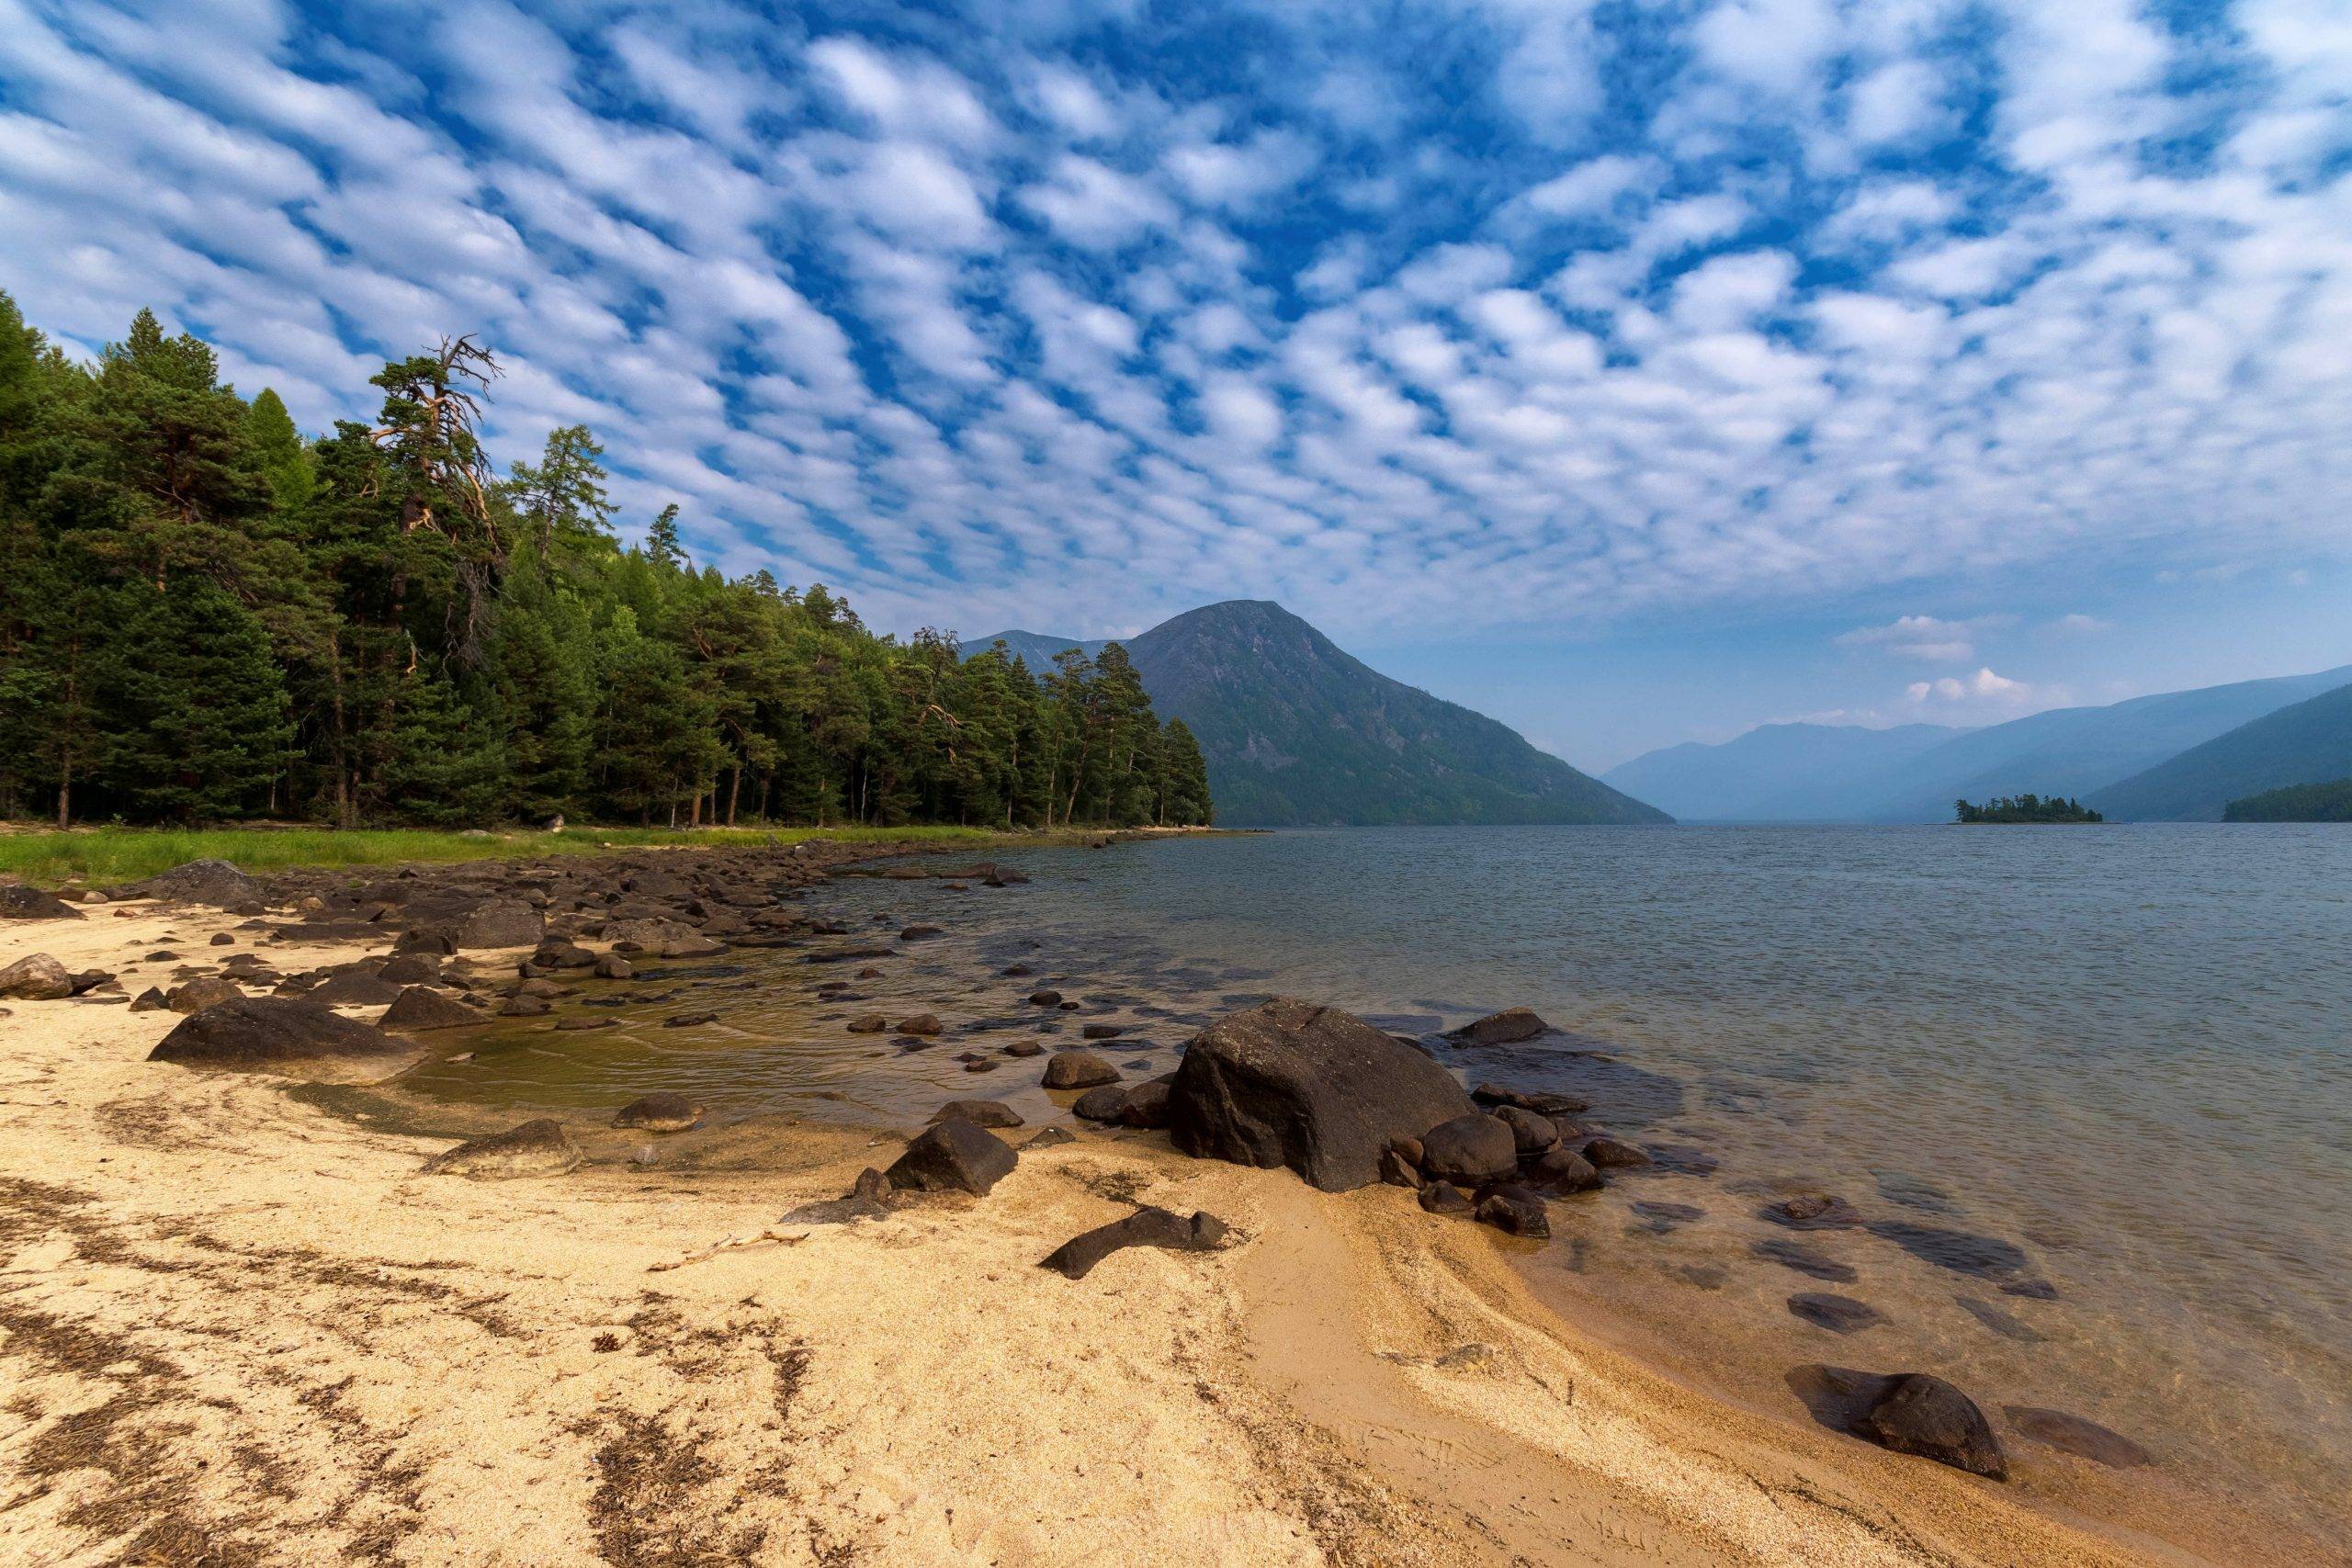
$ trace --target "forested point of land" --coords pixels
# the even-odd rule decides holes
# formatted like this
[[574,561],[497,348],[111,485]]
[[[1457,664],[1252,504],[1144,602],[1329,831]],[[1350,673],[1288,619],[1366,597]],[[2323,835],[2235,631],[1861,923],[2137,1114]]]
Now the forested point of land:
[[2223,820],[2231,822],[2352,822],[2352,777],[2325,783],[2287,786],[2232,801],[2226,806]]
[[139,823],[288,818],[338,825],[536,822],[558,816],[639,823],[943,823],[1004,828],[1207,823],[1213,814],[1201,750],[1182,722],[1159,723],[1124,649],[1064,656],[1039,672],[999,649],[965,661],[949,633],[877,636],[824,586],[784,587],[765,570],[732,580],[687,558],[674,504],[652,520],[642,546],[617,541],[601,447],[583,425],[552,431],[540,458],[499,476],[482,448],[481,418],[499,367],[467,337],[383,367],[379,418],[306,439],[272,390],[247,400],[222,382],[213,349],[143,310],[92,366],[67,355],[0,293],[0,815]]
[[2101,814],[2069,797],[2044,797],[2028,792],[2012,797],[1995,797],[1979,806],[1963,799],[1955,802],[1957,822],[1963,824],[2002,824],[2102,823],[2105,819]]

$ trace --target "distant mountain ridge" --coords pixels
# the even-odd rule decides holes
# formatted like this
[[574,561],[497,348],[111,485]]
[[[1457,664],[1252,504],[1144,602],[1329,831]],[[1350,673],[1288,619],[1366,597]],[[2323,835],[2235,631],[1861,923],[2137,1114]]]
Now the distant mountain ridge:
[[2096,793],[2087,803],[2118,819],[2220,821],[2232,801],[2292,786],[2324,784],[2352,774],[2352,682],[2263,716]]
[[[2172,807],[2109,797],[2104,791],[2267,715],[2352,683],[2352,665],[2308,675],[2273,678],[2141,697],[2105,706],[2050,710],[1989,728],[1958,732],[1918,750],[1905,751],[1910,741],[1860,740],[1896,733],[1815,726],[1768,727],[1716,747],[1682,746],[1647,753],[1603,774],[1604,782],[1661,802],[1685,819],[1812,820],[1919,822],[1949,820],[1954,801],[2031,794],[2079,796],[2119,821]],[[1758,791],[1744,775],[1752,763],[1759,773],[1790,770],[1810,776],[1780,792]],[[1878,747],[1898,753],[1871,760],[1868,753]]]
[[[1159,712],[1182,719],[1201,741],[1219,823],[1239,826],[1440,824],[1663,823],[1671,818],[1539,750],[1501,723],[1382,675],[1341,650],[1309,624],[1270,601],[1230,601],[1187,612],[1123,642]],[[1037,670],[1064,648],[1102,646],[1031,634],[1005,634],[1002,638]],[[961,644],[967,656],[984,652],[994,638],[972,638]]]
[[1021,630],[1008,630],[982,637],[961,639],[961,650],[967,658],[988,649],[995,641],[1006,642],[1010,653],[1022,658],[1034,673],[1041,674],[1051,663],[1054,657],[1066,649],[1079,648],[1091,659],[1099,654],[1111,639],[1082,641]]

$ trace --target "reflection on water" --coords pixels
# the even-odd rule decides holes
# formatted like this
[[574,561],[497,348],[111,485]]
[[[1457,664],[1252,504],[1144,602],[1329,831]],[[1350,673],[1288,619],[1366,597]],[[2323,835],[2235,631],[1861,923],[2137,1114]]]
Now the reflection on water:
[[[2127,1511],[2176,1486],[2279,1512],[2315,1538],[2338,1540],[2352,1480],[2352,832],[2322,826],[2062,829],[1407,829],[1281,835],[1025,854],[1033,886],[958,894],[926,883],[860,882],[823,895],[874,945],[910,913],[948,928],[860,977],[793,951],[746,953],[594,993],[629,998],[617,1029],[576,1035],[524,1025],[474,1043],[475,1061],[429,1068],[416,1087],[444,1097],[604,1108],[653,1088],[685,1089],[726,1114],[763,1111],[905,1124],[951,1096],[1001,1097],[1034,1118],[1054,1113],[1016,1043],[1071,1043],[1086,1021],[1130,1027],[1105,1053],[1163,1072],[1199,1021],[1277,990],[1339,1003],[1417,1034],[1506,1004],[1530,1003],[1574,1037],[1460,1056],[1464,1075],[1577,1091],[1600,1122],[1685,1156],[1561,1210],[1540,1272],[1559,1293],[1628,1302],[1669,1347],[1762,1408],[1792,1409],[1780,1375],[1798,1360],[1945,1371],[1986,1406],[2055,1407],[2104,1423],[2153,1450],[2158,1463],[2126,1478],[2004,1430],[2026,1488]],[[1845,1199],[1860,1223],[1796,1232],[1762,1215],[1770,1202],[1813,1191]],[[1883,1321],[1841,1335],[1820,1321],[1788,1307],[1791,1294],[1828,1292],[1863,1303]],[[928,1043],[844,1031],[863,1012],[939,1014],[946,1032]],[[1025,1003],[1035,987],[1054,984],[1083,1005],[1073,1014]],[[703,1010],[718,1023],[665,1030],[662,1017]],[[823,980],[850,980],[853,999],[819,998]]]

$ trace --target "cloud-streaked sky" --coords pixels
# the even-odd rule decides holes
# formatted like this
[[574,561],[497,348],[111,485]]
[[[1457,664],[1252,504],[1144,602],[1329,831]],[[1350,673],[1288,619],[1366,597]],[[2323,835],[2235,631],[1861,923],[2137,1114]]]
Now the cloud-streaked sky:
[[215,341],[240,388],[276,387],[306,427],[367,412],[366,378],[388,355],[469,331],[499,351],[498,451],[525,457],[551,423],[586,422],[605,440],[632,530],[675,498],[698,558],[844,589],[875,625],[1118,635],[1216,597],[1276,597],[1389,671],[1496,713],[1583,764],[1801,714],[1981,722],[2046,705],[2352,660],[2352,11],[2336,0],[1724,0],[1415,4],[810,6],[776,17],[732,5],[35,4],[0,0],[0,278],[36,323],[92,352],[144,304]]

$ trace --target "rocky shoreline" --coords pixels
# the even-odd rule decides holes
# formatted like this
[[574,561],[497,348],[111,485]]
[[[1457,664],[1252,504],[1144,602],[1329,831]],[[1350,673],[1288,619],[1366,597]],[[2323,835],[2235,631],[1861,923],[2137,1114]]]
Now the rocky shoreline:
[[[1333,1237],[1370,1250],[1384,1288],[1431,1314],[1430,1295],[1510,1296],[1509,1254],[1482,1236],[1545,1237],[1555,1205],[1700,1150],[1643,1149],[1572,1097],[1497,1082],[1466,1090],[1430,1047],[1335,1010],[1280,998],[1220,1016],[1188,1040],[1174,1071],[1136,1078],[1111,1059],[1123,1026],[1097,1020],[966,1055],[967,1070],[1033,1069],[1074,1121],[1002,1138],[1024,1120],[998,1100],[954,1099],[906,1139],[834,1130],[776,1134],[762,1170],[727,1176],[729,1226],[632,1241],[637,1269],[680,1280],[800,1266],[836,1252],[834,1277],[853,1281],[916,1241],[977,1248],[1073,1285],[1148,1268],[1152,1288],[1194,1297],[1232,1351],[1291,1313],[1228,1277],[1268,1272],[1282,1291],[1323,1288],[1298,1274]],[[837,876],[878,876],[960,892],[1018,886],[1020,873],[994,863],[812,843],[793,851],[660,851],[535,864],[464,863],[371,875],[298,871],[258,881],[206,863],[92,898],[8,894],[1,1028],[35,1080],[56,1080],[54,1011],[108,1042],[109,1100],[89,1106],[96,1144],[138,1103],[160,1154],[201,1165],[205,1142],[234,1134],[202,1118],[282,1082],[379,1085],[481,1030],[540,1019],[552,1034],[609,1025],[578,993],[588,979],[635,987],[736,949],[794,949],[811,964],[810,994],[839,1016],[893,956],[941,934],[943,914],[872,942],[811,897]],[[1557,1517],[1500,1519],[1500,1502],[1426,1497],[1422,1459],[1387,1454],[1268,1368],[1194,1371],[1201,1402],[1246,1404],[1295,1451],[1338,1440],[1346,1471],[1423,1497],[1412,1561],[1489,1561],[1497,1540],[1608,1542],[1607,1517],[1647,1519],[1629,1561],[1820,1561],[1815,1547],[1866,1561],[1989,1560],[2030,1539],[2041,1561],[2123,1560],[2030,1515],[1987,1514],[1982,1488],[2007,1472],[1998,1438],[1963,1393],[1922,1371],[1815,1368],[1816,1418],[1894,1451],[1874,1457],[1643,1390],[1523,1301],[1509,1313],[1511,1337],[1577,1362],[1565,1386],[1612,1388],[1645,1480],[1634,1486],[1607,1455],[1562,1456],[1522,1427],[1592,1418],[1540,1377],[1466,1401],[1509,1462],[1552,1489]],[[690,1097],[650,1081],[598,1125],[536,1116],[430,1150],[345,1119],[405,1202],[496,1213],[503,1191],[593,1230],[606,1181],[652,1182],[682,1202],[713,1178],[661,1150],[721,1136]],[[1815,1482],[1849,1499],[1792,1521],[1785,1493],[1760,1512],[1722,1492],[1719,1454],[1660,1452],[1652,1424],[1668,1410],[1724,1443],[1735,1429],[1768,1467],[1826,1466]],[[1250,1515],[1251,1561],[1375,1559],[1396,1519],[1359,1538],[1295,1494]],[[864,1011],[830,1026],[882,1037],[893,1052],[931,1050],[944,1031],[936,1014]],[[52,1219],[33,1245],[121,1248],[62,1219],[101,1201],[62,1188],[17,1200]],[[1433,1383],[1492,1382],[1492,1347],[1466,1339],[1427,1352]],[[1549,1027],[1522,1008],[1464,1024],[1464,1046],[1506,1047],[1543,1038]],[[1223,1472],[1206,1461],[1198,1487],[1305,1485],[1276,1454]],[[1363,1324],[1317,1325],[1345,1366],[1340,1404],[1363,1382]],[[0,1461],[38,1470],[55,1435],[29,1417]],[[1044,1019],[1087,1014],[1080,1001],[1048,985],[1018,1004]],[[57,932],[57,957],[17,956],[30,931]],[[265,1120],[280,1130],[317,1113],[280,1099]],[[1819,1292],[1808,1308],[1833,1321],[1860,1304]],[[1313,1246],[1287,1234],[1304,1213],[1329,1234]],[[1797,1229],[1836,1215],[1827,1198],[1790,1220]],[[135,946],[135,958],[74,967],[92,953]],[[121,1095],[125,1081],[170,1070],[175,1079]],[[167,1268],[141,1280],[140,1291],[172,1292]],[[1950,1480],[1920,1481],[1918,1459],[1940,1461]],[[1237,1561],[1222,1549],[1158,1560]],[[842,1348],[812,1337],[800,1349],[821,1359]],[[1038,1179],[1077,1189],[1040,1201]],[[686,1560],[611,1551],[607,1561]],[[103,939],[114,918],[134,942]]]

